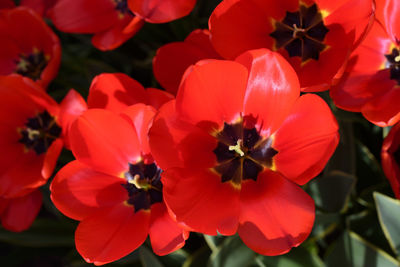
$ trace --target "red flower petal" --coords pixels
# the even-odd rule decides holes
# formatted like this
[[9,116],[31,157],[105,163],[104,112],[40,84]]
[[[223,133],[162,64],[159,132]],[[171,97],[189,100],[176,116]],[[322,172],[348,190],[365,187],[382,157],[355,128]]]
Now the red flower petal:
[[138,139],[135,130],[129,122],[111,111],[99,109],[90,109],[77,118],[70,128],[70,144],[73,153],[78,160],[90,166],[99,171],[118,176],[124,171],[127,170],[129,162],[136,162],[140,155],[140,148]]
[[171,101],[163,106],[154,120],[149,133],[150,145],[152,155],[159,166],[165,170],[173,167],[202,168],[209,168],[215,165],[216,156],[212,151],[216,146],[216,139],[200,128],[179,119],[179,115],[175,110],[175,101]]
[[376,16],[377,20],[383,24],[386,29],[388,34],[393,42],[398,42],[400,35],[400,20],[399,16],[400,12],[400,3],[396,0],[375,0],[376,6]]
[[21,0],[20,3],[21,6],[25,6],[30,8],[34,10],[41,16],[45,16],[48,10],[49,9],[55,4],[57,0]]
[[1,1],[0,5],[0,9],[7,8],[11,8],[15,7],[15,5],[13,1],[11,0],[5,0]]
[[123,73],[106,73],[96,76],[93,80],[89,90],[88,103],[88,108],[102,108],[117,112],[120,112],[130,105],[138,103],[146,103],[147,99],[146,91],[140,83]]
[[382,162],[382,167],[385,174],[389,181],[396,198],[400,199],[400,168],[393,155],[393,154],[399,150],[400,144],[400,124],[396,124],[390,131],[388,135],[385,139],[382,146],[381,156]]
[[293,12],[298,9],[299,1],[297,0],[280,1],[268,0],[256,0],[252,1],[242,0],[225,0],[219,4],[210,16],[209,25],[212,37],[211,40],[217,52],[221,55],[226,58],[232,59],[249,49],[268,48],[272,48],[273,44],[273,40],[269,35],[273,30],[273,22],[271,18],[279,20],[284,18],[287,10]]
[[96,212],[101,208],[114,206],[125,201],[128,197],[127,190],[120,185],[126,182],[123,179],[95,171],[76,160],[69,163],[59,171],[51,184],[51,199],[58,209],[64,214],[69,217],[77,220],[81,220]]
[[140,145],[140,149],[143,155],[150,154],[149,142],[148,137],[149,130],[152,124],[156,111],[153,107],[142,104],[136,104],[129,107],[123,111],[122,116],[126,115],[128,121],[130,121],[135,129],[139,140]]
[[149,234],[153,250],[156,254],[161,256],[166,255],[184,246],[185,241],[188,237],[188,233],[179,226],[170,216],[164,203],[156,203],[151,206],[151,222],[149,230]]
[[330,89],[330,94],[336,105],[341,108],[346,110],[360,112],[363,105],[367,103],[372,98],[385,92],[390,90],[395,86],[396,82],[389,79],[390,75],[388,70],[384,71],[387,60],[384,54],[390,54],[393,43],[388,37],[386,32],[379,23],[375,23],[363,43],[353,52],[341,81],[335,86]]
[[[40,78],[36,82],[40,85],[46,87],[51,80],[57,75],[61,57],[61,51],[59,39],[47,25],[39,15],[29,8],[21,7],[8,10],[3,10],[0,14],[0,38],[11,40],[19,47],[19,54],[29,55],[36,49],[44,53],[45,57],[49,58],[47,65],[40,74]],[[16,68],[15,61],[20,59],[17,57],[14,62],[14,66],[13,73]],[[26,33],[27,29],[29,30],[29,34]]]
[[369,28],[373,22],[374,16],[374,1],[368,0],[339,0],[335,1],[325,0],[315,0],[319,8],[325,12],[324,21],[328,24],[340,24],[344,29],[348,33],[352,31],[355,33],[355,39],[353,47],[357,46],[359,42],[363,39],[368,32]]
[[280,125],[289,113],[293,105],[299,96],[300,92],[299,82],[296,74],[292,68],[281,55],[266,49],[247,51],[235,60],[247,67],[249,71],[249,78],[245,98],[244,111],[244,115],[252,115],[260,120],[267,136],[274,132]]
[[168,206],[176,216],[177,221],[184,223],[195,231],[211,235],[216,235],[218,233],[225,235],[233,235],[236,231],[238,226],[239,204],[239,200],[240,190],[236,189],[230,182],[222,183],[220,177],[210,170],[204,170],[182,169],[174,168],[176,169],[167,169],[162,175],[164,200]]
[[293,107],[291,113],[283,123],[277,132],[272,146],[279,152],[274,158],[274,161],[277,171],[281,172],[284,176],[298,184],[304,184],[321,172],[336,148],[339,140],[338,127],[336,120],[326,103],[318,96],[311,94],[307,94],[300,97]]
[[59,0],[57,2],[49,13],[51,20],[58,29],[65,32],[80,33],[94,33],[106,30],[117,22],[119,13],[115,8],[115,2],[108,0],[76,0],[72,1],[68,0]]
[[36,190],[31,193],[22,197],[10,199],[7,204],[7,207],[1,215],[1,222],[4,228],[8,230],[16,232],[20,232],[25,230],[29,228],[35,219],[39,211],[42,204],[42,194],[40,190]]
[[95,47],[103,51],[112,50],[118,47],[137,33],[141,28],[144,24],[144,21],[138,17],[134,17],[130,15],[125,15],[123,19],[118,20],[113,26],[105,31],[96,33],[92,38],[92,42]]
[[[397,86],[392,89],[386,92],[386,94],[380,96],[373,99],[367,103],[362,107],[361,111],[365,118],[371,122],[381,127],[391,126],[400,121],[400,111],[399,107],[400,99],[400,91]],[[383,82],[380,88],[382,91],[386,91]]]
[[64,98],[60,104],[60,113],[58,121],[60,122],[63,132],[65,147],[70,148],[69,143],[69,139],[68,135],[69,133],[69,129],[74,121],[78,117],[85,111],[88,109],[86,102],[82,96],[74,90],[72,88]]
[[176,94],[183,75],[185,71],[190,65],[194,64],[202,59],[216,59],[220,57],[214,50],[211,44],[209,31],[204,30],[195,30],[186,38],[184,42],[175,42],[165,45],[158,49],[156,55],[153,60],[153,72],[158,82],[169,92]]
[[243,184],[240,197],[240,224],[237,232],[245,244],[258,253],[271,256],[285,253],[289,251],[292,247],[296,247],[305,240],[311,231],[313,225],[315,213],[313,200],[298,186],[282,177],[277,173],[269,171],[265,171],[260,174],[256,182],[250,181]]
[[189,14],[192,10],[197,0],[128,0],[128,5],[131,11],[144,18],[147,22],[156,23],[163,23],[178,19]]
[[59,156],[63,147],[63,143],[62,139],[58,138],[51,145],[48,149],[45,156],[43,163],[43,166],[41,174],[42,174],[43,178],[47,179],[51,176],[53,172]]
[[153,106],[156,109],[158,109],[163,105],[174,98],[175,97],[171,94],[165,91],[159,89],[153,88],[147,88],[146,91],[148,100],[147,100],[146,104]]
[[113,207],[104,209],[83,220],[76,229],[75,236],[76,247],[78,251],[87,262],[97,265],[105,264],[119,259],[128,254],[140,246],[145,240],[148,234],[150,218],[150,212],[140,211],[135,213],[132,207],[122,203]]
[[243,107],[243,102],[248,76],[247,70],[240,63],[229,61],[225,61],[212,60],[208,61],[202,61],[191,67],[186,72],[178,93],[176,107],[177,111],[182,118],[196,124],[202,121],[208,121],[216,123],[221,126],[225,122],[229,123],[239,117]]

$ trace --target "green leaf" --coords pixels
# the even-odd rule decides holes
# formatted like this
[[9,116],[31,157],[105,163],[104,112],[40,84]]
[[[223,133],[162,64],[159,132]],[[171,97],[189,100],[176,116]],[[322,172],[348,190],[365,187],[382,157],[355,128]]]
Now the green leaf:
[[245,245],[237,235],[235,235],[226,239],[218,248],[218,250],[215,250],[210,257],[208,267],[239,267],[250,266],[255,262],[255,258],[257,254]]
[[327,256],[325,261],[328,267],[399,267],[399,262],[397,261],[384,251],[374,246],[366,241],[358,235],[353,232],[346,231],[333,246],[330,252]]
[[18,245],[32,247],[44,247],[67,246],[74,247],[74,236],[75,224],[64,221],[57,221],[53,219],[36,219],[32,226],[27,230],[23,232],[19,233],[14,233],[0,228],[0,239],[1,241]]
[[139,253],[141,262],[143,267],[163,267],[163,264],[158,260],[157,256],[155,256],[153,252],[149,250],[146,246],[142,245],[139,249]]
[[260,255],[257,259],[261,261],[264,266],[285,267],[305,267],[303,266],[312,267],[321,267],[325,266],[324,264],[317,254],[309,251],[302,247],[293,248],[289,253],[279,256],[269,257]]
[[340,214],[336,213],[322,213],[318,211],[316,211],[315,220],[311,235],[313,238],[318,239],[322,238],[326,235],[333,231],[339,224],[340,222]]
[[379,221],[383,231],[391,247],[396,254],[400,257],[400,201],[396,199],[391,198],[382,194],[375,192],[374,197],[376,204]]
[[316,205],[323,210],[329,212],[338,212],[346,208],[346,204],[349,198],[351,192],[354,186],[356,179],[353,175],[346,174],[340,171],[331,171],[328,175],[317,178],[310,182],[308,186],[307,190],[313,198]]

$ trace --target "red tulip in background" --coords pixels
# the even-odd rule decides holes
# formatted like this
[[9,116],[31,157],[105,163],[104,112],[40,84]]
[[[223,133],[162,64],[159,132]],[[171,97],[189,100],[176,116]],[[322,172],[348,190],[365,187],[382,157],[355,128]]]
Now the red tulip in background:
[[153,60],[153,68],[154,76],[164,89],[176,95],[180,82],[185,71],[190,65],[194,64],[198,61],[204,59],[218,59],[222,58],[215,52],[210,40],[210,34],[208,30],[204,30],[196,29],[182,42],[175,42],[167,44],[159,48]]
[[8,230],[16,232],[24,231],[30,227],[40,210],[42,203],[42,196],[41,191],[37,189],[26,195],[19,197],[7,199],[5,198],[0,198],[0,220],[3,227]]
[[[149,235],[155,253],[165,255],[183,246],[188,235],[169,215],[162,197],[161,171],[152,158],[148,142],[148,130],[151,125],[156,109],[141,103],[147,103],[157,107],[173,98],[169,94],[155,89],[144,89],[140,84],[123,74],[102,74],[95,78],[91,86],[88,101],[89,109],[76,119],[73,114],[68,116],[74,120],[69,131],[70,147],[77,160],[70,163],[60,170],[51,185],[51,198],[58,209],[71,218],[81,221],[76,231],[75,239],[77,249],[86,261],[99,265],[117,260],[131,252],[141,245]],[[71,103],[77,103],[79,98],[71,96]]]
[[398,1],[394,0],[389,0],[385,1],[376,1],[376,21],[373,25],[371,30],[359,47],[354,51],[351,57],[342,81],[331,90],[331,96],[337,106],[343,109],[356,112],[362,112],[365,118],[377,125],[383,127],[394,124],[400,120],[400,111],[399,107],[400,99],[400,92],[399,88],[400,82],[400,45],[399,41],[400,35],[399,19],[400,13],[400,5]]
[[246,52],[234,61],[211,60],[201,61],[186,71],[175,101],[168,102],[160,110],[150,131],[150,144],[152,153],[158,165],[164,170],[162,176],[164,200],[179,221],[196,231],[211,235],[232,235],[237,232],[244,242],[256,252],[267,255],[281,254],[300,244],[310,233],[314,220],[314,201],[297,185],[303,185],[320,172],[337,146],[339,138],[337,123],[326,103],[316,95],[300,95],[299,83],[295,72],[281,55],[265,49]]
[[396,198],[400,199],[400,124],[396,124],[390,131],[388,135],[385,139],[382,148],[381,157],[383,170],[391,185],[392,189],[395,194]]
[[98,75],[94,78],[89,89],[88,102],[87,104],[81,95],[74,90],[71,90],[64,99],[61,104],[62,111],[59,118],[63,121],[63,134],[66,138],[66,146],[69,148],[68,132],[71,125],[79,115],[88,109],[94,108],[107,109],[118,113],[121,112],[129,106],[134,104],[141,103],[152,106],[157,109],[166,102],[175,98],[170,94],[161,90],[153,88],[149,88],[145,89],[141,84],[123,73],[106,73]]
[[58,0],[49,14],[55,26],[61,31],[73,33],[87,33],[94,34],[92,41],[93,45],[101,50],[111,50],[116,48],[132,37],[143,25],[144,21],[155,23],[167,22],[179,18],[188,14],[193,8],[196,0],[161,0],[136,0],[132,1],[126,0]]
[[[1,158],[0,163],[1,167],[0,178],[0,200],[2,208],[1,217],[3,226],[10,230],[19,231],[27,228],[33,220],[37,213],[41,203],[40,192],[35,190],[46,182],[52,173],[63,144],[60,124],[58,120],[59,108],[56,102],[49,97],[44,91],[29,79],[18,76],[0,76],[0,118],[1,122],[0,133],[1,151],[8,151]],[[17,210],[25,210],[30,211],[18,213]]]
[[232,59],[249,49],[262,48],[267,48],[277,51],[287,59],[295,70],[299,77],[301,87],[303,91],[320,91],[328,89],[333,80],[346,60],[350,52],[357,44],[364,34],[372,16],[373,6],[372,0],[346,0],[340,1],[322,0],[308,1],[290,0],[279,1],[271,0],[226,0],[221,2],[213,12],[209,21],[212,42],[217,52],[223,57]]
[[22,7],[11,9],[6,9],[0,10],[0,75],[6,75],[16,73],[29,78],[33,80],[45,88],[49,83],[57,74],[61,56],[61,50],[58,38],[46,24],[39,15],[30,9]]

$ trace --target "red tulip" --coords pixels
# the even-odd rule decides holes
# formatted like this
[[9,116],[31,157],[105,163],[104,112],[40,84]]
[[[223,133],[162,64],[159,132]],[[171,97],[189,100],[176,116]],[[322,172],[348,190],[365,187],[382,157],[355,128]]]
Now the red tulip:
[[309,94],[301,96],[298,78],[292,67],[278,54],[265,49],[247,51],[234,61],[211,60],[201,61],[187,70],[181,83],[176,100],[167,103],[160,110],[150,131],[150,145],[152,154],[158,165],[164,170],[162,176],[164,200],[179,221],[196,231],[211,235],[232,235],[237,232],[244,242],[256,252],[267,255],[276,255],[284,253],[303,242],[310,233],[314,220],[314,201],[297,185],[303,185],[321,171],[337,146],[339,138],[337,122],[326,104],[319,96]]
[[151,125],[156,110],[152,107],[140,103],[127,108],[119,114],[108,110],[92,108],[83,113],[72,125],[70,131],[70,142],[72,151],[77,159],[63,167],[56,176],[51,185],[51,197],[57,208],[67,216],[80,221],[75,236],[77,250],[87,262],[99,265],[117,260],[133,251],[143,243],[149,234],[154,252],[159,255],[165,255],[183,246],[188,235],[169,215],[162,196],[162,184],[160,178],[161,171],[150,154],[148,142],[148,130]]
[[388,135],[385,139],[383,143],[381,154],[382,165],[384,172],[390,183],[393,191],[396,197],[396,198],[400,199],[400,124],[396,124],[390,131]]
[[191,65],[203,59],[218,59],[222,58],[215,52],[210,40],[210,34],[208,30],[204,30],[196,29],[182,42],[175,42],[167,44],[159,48],[153,60],[153,68],[154,76],[163,88],[175,95],[178,89],[179,84],[186,69]]
[[143,25],[145,21],[156,23],[167,22],[181,17],[188,14],[193,8],[196,0],[161,0],[137,0],[133,1],[127,0],[58,0],[49,14],[53,22],[58,29],[65,32],[76,33],[85,33],[94,34],[92,42],[95,47],[101,50],[111,50],[116,48],[132,37]]
[[3,198],[13,198],[25,195],[42,185],[46,183],[47,179],[51,176],[59,154],[63,146],[61,123],[58,121],[59,108],[56,102],[47,95],[44,90],[28,79],[20,76],[0,76],[0,119],[1,121],[0,134],[1,145],[2,151],[7,151],[0,159],[1,170],[0,175],[0,196]]
[[0,48],[0,75],[6,75],[16,73],[29,78],[33,80],[45,88],[52,79],[56,76],[60,62],[61,52],[60,44],[58,38],[46,24],[39,15],[30,9],[22,7],[12,9],[5,9],[0,11],[0,37],[1,41]]
[[211,39],[217,52],[225,58],[232,59],[249,49],[266,48],[279,52],[288,60],[299,76],[300,84],[303,91],[320,91],[327,90],[345,62],[350,52],[364,35],[372,15],[373,4],[372,0],[345,0],[341,1],[319,0],[309,0],[305,1],[293,0],[276,1],[272,0],[225,0],[220,3],[211,15],[209,23],[211,34]]
[[399,40],[400,36],[399,19],[396,17],[400,16],[400,6],[396,0],[376,1],[376,8],[377,20],[373,25],[371,30],[359,47],[353,52],[341,81],[338,85],[332,88],[330,93],[336,105],[343,109],[356,112],[362,112],[365,118],[377,125],[383,127],[396,124],[400,119],[400,110],[399,106],[400,98],[400,90],[398,90],[400,83],[400,44]]

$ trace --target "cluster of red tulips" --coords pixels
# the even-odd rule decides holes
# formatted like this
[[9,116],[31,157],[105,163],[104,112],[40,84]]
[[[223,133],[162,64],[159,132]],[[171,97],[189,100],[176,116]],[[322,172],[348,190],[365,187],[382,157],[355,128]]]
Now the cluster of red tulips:
[[[48,24],[62,32],[93,35],[91,44],[102,51],[115,49],[139,32],[145,23],[165,23],[186,16],[196,5],[196,0],[22,0],[16,5],[12,0],[2,0],[0,4],[0,144],[0,211],[1,223],[5,229],[18,232],[28,229],[42,206],[42,193],[38,190],[50,180],[51,199],[57,209],[70,218],[80,221],[75,233],[76,249],[87,262],[99,265],[115,261],[137,249],[149,236],[153,251],[158,255],[166,255],[184,246],[191,231],[209,235],[239,235],[244,244],[259,254],[272,256],[286,253],[306,240],[312,229],[315,218],[315,202],[301,187],[322,172],[339,143],[339,127],[330,107],[316,92],[328,91],[337,108],[360,113],[370,122],[380,127],[393,126],[382,147],[382,166],[396,197],[400,197],[400,3],[396,0],[283,0],[223,0],[212,13],[208,21],[209,29],[195,29],[184,41],[169,43],[159,48],[153,60],[154,76],[163,89],[145,88],[137,81],[123,73],[103,73],[93,78],[86,100],[72,88],[59,104],[47,94],[46,89],[57,75],[61,60],[62,43]],[[71,150],[75,159],[54,173],[57,159],[63,149]]]

